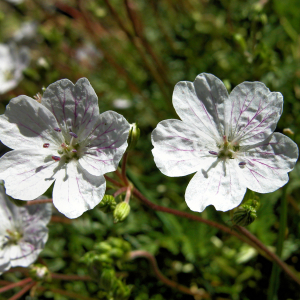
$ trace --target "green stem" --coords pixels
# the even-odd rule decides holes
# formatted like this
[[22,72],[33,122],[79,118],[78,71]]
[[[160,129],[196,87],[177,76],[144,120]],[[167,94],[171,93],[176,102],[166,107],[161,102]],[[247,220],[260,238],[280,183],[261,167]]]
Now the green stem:
[[[277,245],[276,254],[281,258],[282,255],[283,245],[285,239],[285,235],[287,223],[287,186],[286,184],[283,188],[282,198],[281,202],[280,211],[280,225],[279,229]],[[276,300],[277,298],[277,293],[279,285],[279,278],[281,270],[278,266],[277,264],[273,263],[272,271],[270,281],[268,293],[268,300]]]

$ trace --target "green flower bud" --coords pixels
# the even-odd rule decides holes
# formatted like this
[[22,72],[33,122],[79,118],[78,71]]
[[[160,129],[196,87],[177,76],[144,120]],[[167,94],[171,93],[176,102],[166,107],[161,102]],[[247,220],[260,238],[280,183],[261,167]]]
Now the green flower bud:
[[118,259],[122,257],[124,255],[124,251],[119,248],[114,248],[109,252],[111,253],[109,253],[111,257]]
[[96,255],[95,257],[95,261],[105,264],[102,266],[111,265],[113,263],[113,259],[111,258],[110,257],[108,254],[99,254],[101,255]]
[[233,216],[232,221],[234,225],[245,226],[247,226],[253,222],[257,217],[256,213],[256,209],[249,205],[242,205],[234,212]]
[[124,221],[129,214],[130,210],[130,207],[128,203],[126,202],[120,202],[116,207],[113,214],[114,218],[114,223],[116,223]]
[[115,248],[119,248],[122,249],[123,245],[123,240],[120,238],[114,237],[110,237],[108,240],[108,242],[111,246]]
[[101,274],[100,281],[100,287],[105,290],[108,291],[109,291],[112,289],[115,279],[116,281],[115,273],[114,269],[112,269],[104,268]]
[[36,281],[43,281],[50,282],[51,280],[51,274],[47,267],[41,264],[36,264],[31,266],[29,271],[30,277],[31,277]]
[[101,253],[109,253],[107,252],[111,251],[112,247],[108,242],[101,242],[97,244],[94,247],[94,249]]
[[140,135],[140,130],[137,125],[137,123],[134,123],[129,126],[131,126],[129,131],[128,142],[128,146],[127,151],[130,151],[134,149],[139,139]]
[[114,197],[110,195],[104,195],[103,199],[102,200],[99,204],[98,207],[105,213],[109,213],[114,211],[116,207],[116,202]]

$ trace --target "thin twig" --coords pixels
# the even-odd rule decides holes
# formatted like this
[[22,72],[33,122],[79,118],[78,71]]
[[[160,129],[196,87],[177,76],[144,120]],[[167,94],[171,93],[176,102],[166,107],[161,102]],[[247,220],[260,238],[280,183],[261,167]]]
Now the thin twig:
[[4,287],[0,288],[0,293],[2,293],[9,290],[14,288],[17,287],[22,286],[32,281],[32,278],[26,278],[18,282],[12,283],[8,285],[7,285]]
[[51,203],[54,201],[51,199],[39,199],[35,200],[27,201],[26,205],[28,206],[33,205],[40,204]]
[[138,250],[130,252],[130,259],[134,259],[138,257],[143,257],[147,259],[150,262],[156,277],[165,284],[183,293],[195,296],[195,295],[200,296],[203,298],[210,298],[209,295],[201,291],[193,291],[189,288],[169,279],[162,274],[158,267],[157,262],[154,256],[148,252],[146,251],[141,250]]
[[106,175],[104,175],[105,179],[110,182],[119,187],[123,187],[123,185],[117,181]]
[[16,294],[7,300],[16,300],[23,296],[24,294],[37,284],[37,282],[33,282],[27,285],[20,291]]
[[119,195],[127,191],[127,187],[123,187],[121,188],[114,193],[113,196],[115,198]]
[[65,280],[76,281],[74,280],[83,281],[92,281],[95,280],[91,277],[87,275],[88,276],[73,275],[69,275],[53,273],[52,272],[51,277],[52,279]]
[[125,185],[129,185],[129,184],[126,174],[126,167],[128,156],[128,152],[125,152],[125,153],[122,160],[122,179],[125,184]]

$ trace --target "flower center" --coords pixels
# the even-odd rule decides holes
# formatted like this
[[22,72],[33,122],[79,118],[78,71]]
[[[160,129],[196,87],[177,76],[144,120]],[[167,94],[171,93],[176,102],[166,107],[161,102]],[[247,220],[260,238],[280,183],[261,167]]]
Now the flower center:
[[4,246],[8,244],[17,244],[19,241],[23,236],[24,235],[20,232],[16,230],[8,230],[7,228],[6,232],[9,234],[4,237],[7,239],[7,240],[4,245]]
[[223,136],[223,140],[222,142],[218,147],[220,150],[217,152],[213,151],[209,151],[209,153],[215,155],[219,157],[217,158],[225,158],[234,159],[236,156],[236,152],[239,151],[239,145],[235,143],[229,142],[227,136]]

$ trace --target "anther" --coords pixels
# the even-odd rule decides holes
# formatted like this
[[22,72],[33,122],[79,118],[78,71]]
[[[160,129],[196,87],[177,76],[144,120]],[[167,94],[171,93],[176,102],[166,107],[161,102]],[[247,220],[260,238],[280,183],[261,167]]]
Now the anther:
[[55,161],[60,161],[61,158],[58,156],[52,156],[52,159]]
[[47,148],[51,145],[48,143],[44,143],[43,146],[45,148]]
[[70,152],[77,153],[77,150],[76,149],[72,149],[72,151]]
[[246,164],[246,162],[241,162],[240,161],[239,166],[245,166]]
[[59,128],[55,128],[53,129],[57,132],[61,132],[61,129]]
[[75,133],[71,132],[69,132],[70,135],[75,138],[79,138],[78,137]]
[[209,151],[210,154],[214,155],[218,155],[218,153],[214,151]]

